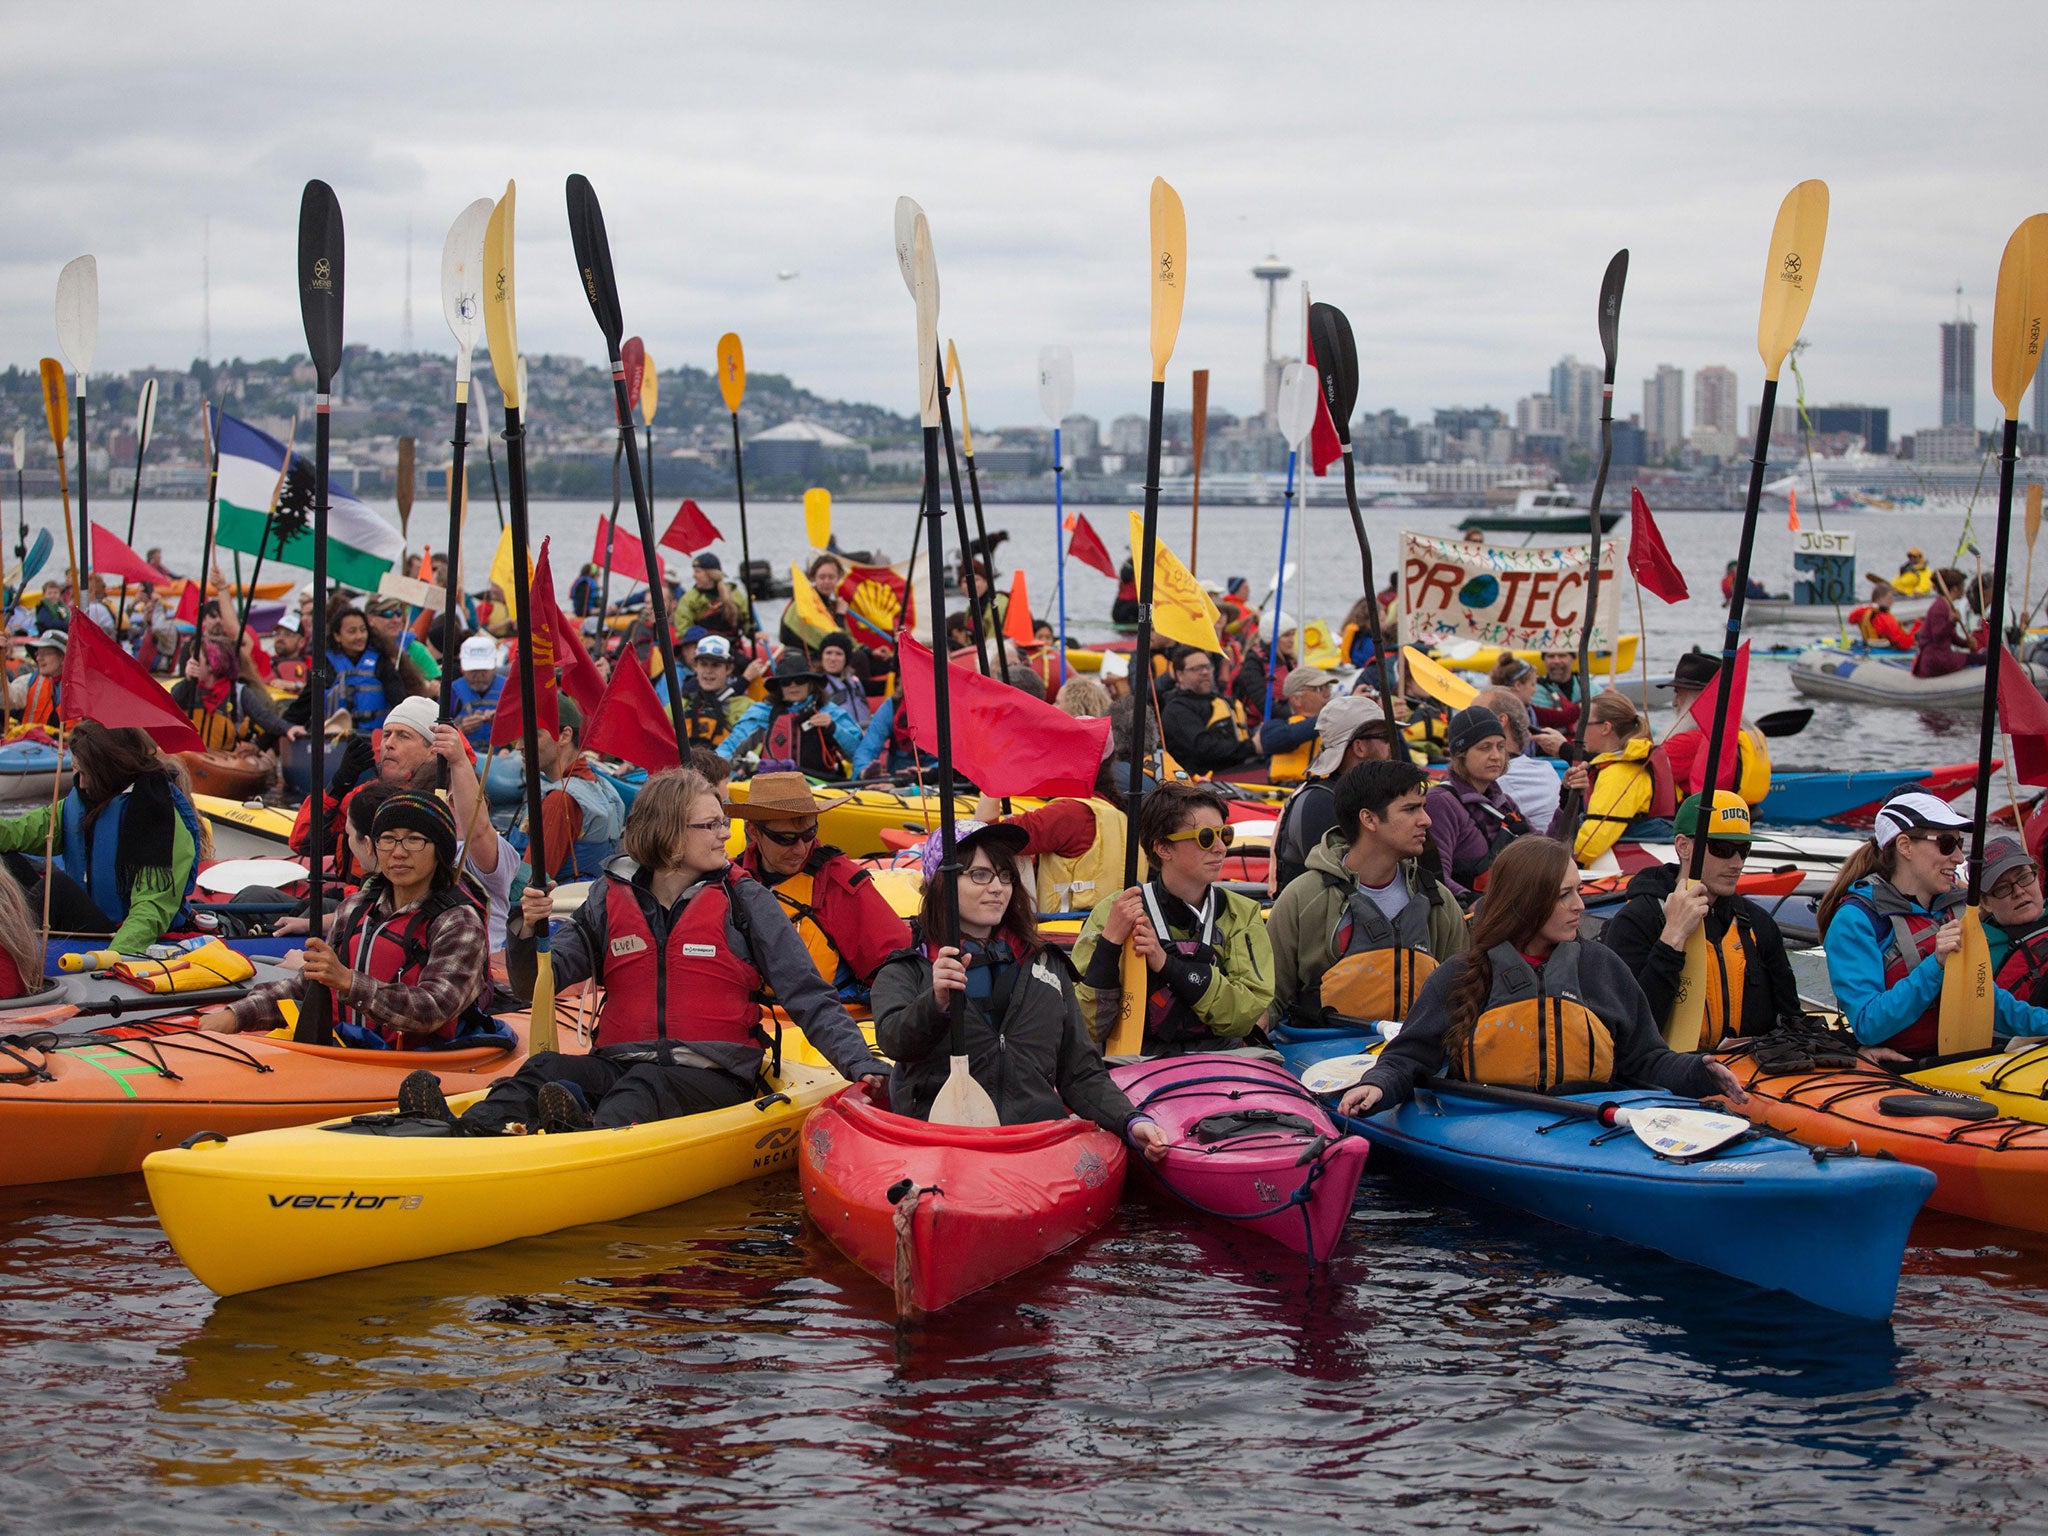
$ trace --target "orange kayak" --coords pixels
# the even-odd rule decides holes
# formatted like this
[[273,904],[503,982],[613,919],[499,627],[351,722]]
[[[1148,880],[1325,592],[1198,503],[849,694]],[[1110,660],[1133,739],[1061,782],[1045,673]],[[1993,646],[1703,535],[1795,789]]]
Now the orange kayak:
[[[1792,1072],[1763,1070],[1751,1057],[1739,1053],[1722,1056],[1750,1096],[1747,1105],[1733,1107],[1753,1121],[1778,1129],[1811,1147],[1853,1147],[1867,1155],[1887,1155],[1934,1172],[1938,1181],[1928,1207],[2004,1226],[2048,1233],[2048,1126],[2005,1117],[1977,1119],[1941,1114],[1902,1118],[1885,1112],[1884,1102],[1924,1097],[1926,1089],[1867,1065]],[[1982,1101],[1958,1100],[1981,1113]]]
[[268,758],[230,752],[209,751],[178,753],[190,772],[193,792],[239,802],[258,795],[266,785],[274,768],[274,762]]
[[[421,1066],[436,1072],[449,1096],[481,1090],[525,1061],[528,1014],[504,1015],[517,1046],[435,1051],[382,1051],[305,1045],[268,1035],[217,1035],[165,1024],[127,1026],[94,1033],[10,1035],[0,1046],[0,1138],[10,1151],[0,1169],[0,1184],[30,1184],[135,1172],[149,1153],[178,1145],[196,1132],[238,1133],[297,1125],[389,1108],[405,1075]],[[557,1012],[559,1049],[576,1053],[588,1047],[577,1005],[568,1001]]]

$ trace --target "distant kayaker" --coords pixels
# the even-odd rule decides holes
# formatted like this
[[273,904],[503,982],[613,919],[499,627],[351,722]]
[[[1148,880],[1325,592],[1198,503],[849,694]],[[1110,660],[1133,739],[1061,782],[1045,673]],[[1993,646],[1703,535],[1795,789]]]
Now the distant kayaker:
[[1948,675],[1986,663],[1987,651],[1970,633],[1961,613],[1968,580],[1963,571],[1950,567],[1932,572],[1933,603],[1919,625],[1915,638],[1916,654],[1911,673],[1917,677],[1936,677]]
[[507,680],[500,670],[499,646],[492,636],[478,632],[463,640],[458,651],[459,671],[451,683],[452,722],[478,752],[488,752],[491,726]]
[[1398,1036],[1382,1049],[1375,1066],[1340,1100],[1343,1113],[1355,1116],[1404,1104],[1424,1076],[1440,1073],[1458,1079],[1548,1092],[1613,1085],[1643,1086],[1694,1097],[1722,1095],[1739,1105],[1747,1097],[1729,1068],[1708,1055],[1672,1052],[1660,1036],[1642,989],[1619,955],[1578,938],[1584,908],[1577,869],[1568,849],[1553,839],[1530,837],[1507,849],[1494,864],[1487,898],[1474,917],[1470,950],[1441,964],[1421,989]]
[[[1542,744],[1532,739],[1532,724],[1528,708],[1517,692],[1498,687],[1482,690],[1471,702],[1492,710],[1500,721],[1506,736],[1508,752],[1507,764],[1498,783],[1504,792],[1513,801],[1531,827],[1549,827],[1559,808],[1562,794],[1561,779]],[[1557,751],[1563,749],[1554,730],[1540,733]]]
[[1270,912],[1268,932],[1274,955],[1274,1019],[1323,1026],[1331,1015],[1376,1021],[1402,1018],[1416,992],[1439,963],[1469,946],[1469,932],[1455,894],[1421,867],[1420,857],[1428,846],[1427,773],[1412,763],[1380,760],[1348,770],[1335,785],[1337,823],[1309,855],[1307,871],[1283,890]]
[[1112,603],[1112,622],[1119,626],[1135,625],[1139,619],[1138,583],[1134,560],[1127,554],[1119,569],[1118,584]]
[[1531,824],[1499,784],[1511,756],[1505,730],[1493,710],[1476,703],[1457,711],[1448,721],[1446,742],[1449,752],[1449,770],[1444,780],[1428,791],[1428,805],[1432,837],[1443,858],[1449,886],[1468,904],[1482,886],[1496,857],[1519,838],[1531,833]]
[[1390,752],[1381,708],[1373,698],[1347,694],[1328,703],[1318,714],[1319,748],[1308,764],[1307,777],[1286,803],[1273,834],[1269,892],[1277,893],[1306,870],[1309,855],[1336,824],[1335,785],[1350,768],[1371,760],[1389,758]]
[[862,746],[862,732],[843,707],[823,700],[824,674],[816,671],[800,650],[788,650],[778,659],[767,683],[768,697],[749,706],[715,750],[731,761],[744,753],[758,751],[761,765],[769,770],[796,770],[816,778],[843,779],[849,776],[848,765]]
[[1192,783],[1165,783],[1144,796],[1136,831],[1154,876],[1093,909],[1073,949],[1074,962],[1081,975],[1080,1002],[1096,1040],[1108,1040],[1122,1007],[1122,952],[1127,941],[1149,968],[1143,1052],[1154,1055],[1235,1047],[1263,1021],[1273,1001],[1274,969],[1271,945],[1259,902],[1217,884],[1235,831],[1228,823],[1228,805],[1214,788]]
[[[1735,585],[1735,578],[1739,562],[1730,560],[1727,564],[1721,584],[1724,607],[1731,603]],[[1745,600],[1754,599],[1773,600],[1775,596],[1769,592],[1762,582],[1752,575],[1745,585]],[[1784,595],[1778,594],[1775,600],[1784,601]]]
[[[1668,1021],[1679,990],[1687,942],[1703,923],[1713,959],[1706,971],[1701,1047],[1710,1050],[1726,1035],[1759,1035],[1805,1014],[1782,932],[1769,912],[1737,891],[1753,836],[1748,804],[1727,790],[1716,793],[1705,833],[1700,832],[1701,797],[1689,797],[1677,810],[1674,842],[1677,862],[1640,871],[1629,884],[1627,902],[1603,930],[1600,941],[1622,958],[1641,986],[1660,1030]],[[1700,884],[1678,891],[1682,871],[1689,870],[1696,838],[1704,836],[1706,849]]]
[[1864,644],[1869,646],[1908,650],[1915,649],[1915,634],[1920,626],[1904,627],[1892,611],[1899,593],[1897,588],[1879,573],[1866,573],[1872,585],[1870,601],[1851,610],[1847,617],[1849,623],[1855,626]]
[[[1694,649],[1679,656],[1671,682],[1657,685],[1658,691],[1668,691],[1676,723],[1662,743],[1673,773],[1677,792],[1682,795],[1702,793],[1706,788],[1706,758],[1710,743],[1706,729],[1691,714],[1692,706],[1712,684],[1722,665],[1719,657]],[[1725,770],[1716,788],[1735,790],[1752,806],[1758,805],[1769,792],[1772,765],[1767,740],[1753,721],[1745,717],[1739,721],[1732,771]],[[1724,742],[1724,763],[1728,755]]]
[[1264,722],[1254,734],[1258,745],[1267,758],[1268,777],[1273,784],[1299,783],[1306,777],[1309,764],[1316,753],[1318,717],[1331,700],[1337,680],[1333,674],[1314,666],[1297,666],[1288,671],[1275,718]]
[[1933,590],[1935,573],[1929,568],[1927,557],[1920,548],[1908,548],[1892,585],[1901,593],[1907,595],[1923,595]]
[[[551,964],[558,989],[590,978],[606,989],[594,1050],[584,1056],[539,1052],[460,1117],[458,1128],[470,1134],[499,1135],[515,1127],[559,1132],[642,1123],[736,1105],[762,1092],[760,1070],[769,1040],[761,1025],[764,988],[843,1076],[881,1081],[889,1068],[873,1056],[773,895],[725,858],[729,819],[703,777],[686,768],[650,776],[627,818],[623,853],[607,866],[574,916],[551,931]],[[530,884],[508,934],[507,963],[512,989],[530,997],[538,970],[533,932],[552,909],[548,891]],[[421,1071],[401,1084],[399,1106],[409,1113],[451,1118],[433,1076]]]
[[2001,835],[1986,840],[1982,878],[1983,913],[1997,984],[2025,1003],[2048,1006],[2048,911],[2044,911],[2043,889],[2040,867],[2015,836]]
[[[1909,1059],[1933,1055],[1938,1050],[1940,1001],[1946,957],[1961,947],[1964,888],[1955,883],[1955,871],[1965,854],[1971,823],[1948,804],[1925,791],[1909,791],[1889,799],[1875,817],[1873,836],[1850,855],[1819,904],[1818,914],[1832,990],[1858,1040]],[[2001,986],[1995,989],[1994,1037],[2048,1034],[2048,1011],[2020,1001]]]
[[772,892],[795,926],[820,974],[843,1001],[866,1003],[871,980],[885,959],[911,942],[909,928],[874,885],[871,874],[834,847],[820,844],[820,814],[850,799],[845,796],[820,804],[802,774],[784,772],[758,775],[749,782],[746,800],[730,808],[746,825],[746,844],[737,866]]
[[1155,1162],[1166,1154],[1167,1137],[1149,1117],[1141,1116],[1114,1082],[1083,1024],[1071,964],[1040,936],[1015,863],[1024,838],[1018,829],[967,821],[956,825],[960,935],[948,933],[939,835],[928,838],[924,854],[925,897],[912,946],[889,959],[875,979],[873,999],[877,1047],[896,1062],[888,1084],[888,1104],[896,1113],[925,1120],[950,1071],[950,1006],[961,994],[969,1071],[993,1099],[1001,1124],[1010,1125],[1082,1116],[1133,1143]]
[[1174,688],[1161,702],[1161,724],[1167,749],[1190,774],[1208,774],[1242,768],[1259,758],[1259,748],[1244,730],[1243,709],[1217,692],[1215,659],[1211,652],[1191,646],[1178,647],[1172,654]]
[[1596,695],[1590,708],[1584,744],[1590,758],[1568,770],[1563,785],[1584,794],[1584,815],[1574,839],[1574,855],[1584,869],[1612,848],[1630,822],[1639,818],[1669,818],[1677,809],[1674,771],[1664,748],[1653,742],[1648,721],[1625,695],[1611,688]]
[[1575,727],[1579,707],[1574,704],[1558,708],[1543,708],[1538,703],[1540,689],[1539,674],[1534,666],[1512,652],[1503,651],[1497,659],[1489,677],[1493,687],[1511,692],[1528,712],[1542,741],[1543,752],[1551,756],[1560,756],[1565,733]]
[[1585,682],[1576,673],[1576,652],[1569,650],[1547,650],[1542,653],[1543,674],[1536,682],[1534,704],[1538,710],[1560,710],[1568,707],[1581,707],[1587,702],[1588,692]]

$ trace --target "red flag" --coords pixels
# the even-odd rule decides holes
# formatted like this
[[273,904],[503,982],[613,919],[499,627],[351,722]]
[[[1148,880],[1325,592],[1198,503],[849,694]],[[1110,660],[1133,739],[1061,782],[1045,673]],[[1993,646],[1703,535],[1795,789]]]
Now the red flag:
[[549,539],[544,539],[535,566],[530,592],[536,624],[545,624],[560,671],[560,688],[574,700],[588,718],[605,692],[606,682],[581,643],[574,621],[559,607],[549,563]]
[[92,568],[95,573],[158,585],[168,583],[171,579],[168,574],[148,564],[129,546],[102,525],[94,522],[92,526]]
[[1685,581],[1662,539],[1639,487],[1631,487],[1630,545],[1627,558],[1630,570],[1641,586],[1668,604],[1685,600],[1689,594]]
[[2048,785],[2048,704],[2025,670],[2007,649],[2002,656],[1997,699],[1998,722],[2011,739],[2011,758],[2017,778],[2027,784]]
[[[1087,796],[1092,792],[1110,730],[1108,718],[1079,719],[1006,684],[954,666],[948,674],[952,748],[957,768],[989,795]],[[937,751],[931,651],[907,632],[898,637],[901,674],[913,739],[925,751]]]
[[602,697],[587,719],[585,747],[657,773],[680,766],[669,712],[653,688],[635,647],[625,647]]
[[723,536],[693,500],[685,498],[668,528],[659,536],[658,544],[685,554],[691,554],[721,540]]
[[1099,571],[1111,580],[1119,580],[1119,572],[1106,547],[1082,513],[1068,514],[1066,525],[1070,538],[1067,551],[1074,558]]
[[108,728],[141,728],[168,752],[205,751],[205,745],[188,718],[171,701],[169,694],[139,663],[119,648],[90,618],[74,610],[69,631],[60,692],[60,715],[67,723],[89,718]]
[[[1744,639],[1738,650],[1731,680],[1727,667],[1718,671],[1711,685],[1694,700],[1689,713],[1702,734],[1699,749],[1699,758],[1690,788],[1692,792],[1701,792],[1709,782],[1716,788],[1732,789],[1736,783],[1740,727],[1745,703],[1750,654],[1750,643]],[[1719,696],[1724,686],[1730,691],[1726,717],[1727,723],[1718,772],[1708,778],[1705,757],[1709,744]]]
[[[609,564],[612,571],[631,580],[644,582],[646,578],[646,560],[644,546],[637,536],[621,526],[616,532]],[[601,518],[598,524],[591,562],[601,570],[606,566],[606,546],[613,533],[609,518]]]
[[195,577],[187,580],[181,595],[176,615],[178,621],[196,626],[200,615],[202,589],[205,585],[203,578]]
[[[517,641],[508,648],[511,665],[492,723],[489,744],[493,748],[505,745],[523,745],[522,697],[517,656]],[[535,644],[534,673],[539,731],[553,736],[560,731],[556,676],[545,642]]]
[[[1326,394],[1318,387],[1316,414],[1310,437],[1310,461],[1314,474],[1320,477],[1326,474],[1328,467],[1342,457],[1342,442],[1330,414]],[[1304,361],[1312,371],[1316,365],[1312,342],[1304,335]]]

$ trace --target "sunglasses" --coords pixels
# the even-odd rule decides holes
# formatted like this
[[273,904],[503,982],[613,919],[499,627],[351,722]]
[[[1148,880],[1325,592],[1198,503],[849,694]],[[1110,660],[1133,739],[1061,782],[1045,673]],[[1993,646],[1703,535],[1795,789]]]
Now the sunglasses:
[[788,832],[778,832],[764,825],[755,828],[762,837],[780,846],[789,847],[815,842],[819,835],[819,826],[814,823],[808,827]]
[[1750,849],[1750,843],[1741,840],[1708,838],[1705,843],[1708,854],[1718,859],[1746,859]]
[[1928,834],[1907,834],[1911,840],[1935,845],[1939,853],[1945,857],[1957,854],[1964,847],[1964,839],[1960,833],[1952,831],[1943,831],[1938,833]]
[[1185,829],[1167,835],[1164,840],[1171,843],[1194,841],[1202,851],[1212,850],[1220,842],[1226,849],[1233,844],[1235,837],[1235,827],[1227,824],[1222,826],[1207,826]]

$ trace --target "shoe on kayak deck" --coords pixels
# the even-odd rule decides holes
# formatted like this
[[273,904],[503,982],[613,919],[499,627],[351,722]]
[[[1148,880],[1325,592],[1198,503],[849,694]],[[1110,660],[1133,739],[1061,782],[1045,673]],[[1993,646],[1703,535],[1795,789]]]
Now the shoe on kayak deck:
[[455,1121],[438,1079],[431,1071],[423,1068],[413,1071],[399,1085],[397,1104],[399,1113],[404,1116],[440,1120],[452,1125]]
[[571,1085],[560,1082],[550,1082],[543,1085],[538,1095],[540,1130],[555,1134],[593,1130],[594,1120],[580,1093]]

